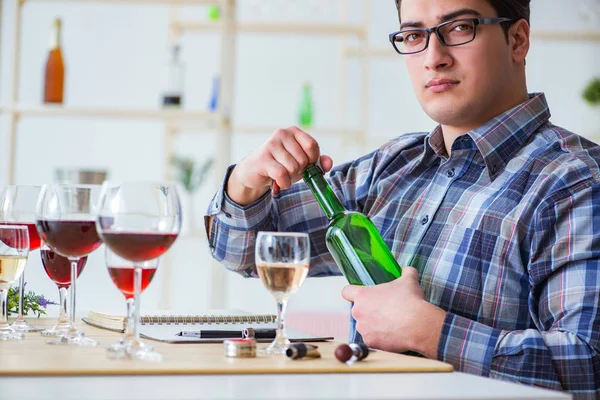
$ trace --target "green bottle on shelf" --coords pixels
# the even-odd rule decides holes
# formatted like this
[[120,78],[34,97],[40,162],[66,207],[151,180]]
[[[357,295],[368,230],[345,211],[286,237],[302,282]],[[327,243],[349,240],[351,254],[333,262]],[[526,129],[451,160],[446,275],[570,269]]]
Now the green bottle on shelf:
[[312,100],[312,92],[310,84],[306,83],[303,88],[302,93],[300,105],[298,115],[298,122],[300,127],[305,129],[307,128],[311,128],[313,123]]
[[402,270],[373,223],[367,216],[358,212],[347,211],[339,200],[326,180],[320,167],[312,165],[305,169],[302,175],[330,222],[326,232],[326,244],[336,263],[350,284],[359,285],[370,285],[379,284],[391,281],[401,276]]

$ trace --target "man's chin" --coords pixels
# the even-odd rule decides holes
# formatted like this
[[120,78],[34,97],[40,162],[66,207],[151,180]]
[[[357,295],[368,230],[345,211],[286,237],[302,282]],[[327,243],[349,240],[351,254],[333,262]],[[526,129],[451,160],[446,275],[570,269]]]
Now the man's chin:
[[425,109],[425,113],[433,120],[438,123],[444,125],[457,125],[460,121],[464,119],[464,115],[467,110],[463,110],[459,105],[455,104],[444,104],[437,106],[431,106]]

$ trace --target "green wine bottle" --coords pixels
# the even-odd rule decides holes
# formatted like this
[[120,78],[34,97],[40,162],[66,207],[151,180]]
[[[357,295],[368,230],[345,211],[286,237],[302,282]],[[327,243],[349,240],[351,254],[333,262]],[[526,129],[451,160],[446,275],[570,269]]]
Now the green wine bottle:
[[360,213],[347,211],[341,203],[324,177],[322,170],[317,165],[312,165],[305,169],[302,175],[304,180],[310,188],[327,217],[330,221],[326,233],[326,244],[336,263],[350,284],[359,285],[373,285],[391,281],[401,276],[402,270],[373,223],[368,217]]
[[306,83],[303,87],[302,93],[301,100],[298,112],[298,122],[301,128],[306,129],[311,128],[313,123],[313,119],[312,92],[310,84]]

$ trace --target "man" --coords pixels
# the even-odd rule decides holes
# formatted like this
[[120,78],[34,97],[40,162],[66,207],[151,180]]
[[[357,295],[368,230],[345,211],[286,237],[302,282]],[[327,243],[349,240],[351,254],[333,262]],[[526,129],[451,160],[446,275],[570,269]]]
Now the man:
[[395,49],[404,56],[416,95],[424,111],[440,125],[430,133],[403,134],[369,155],[332,169],[332,159],[320,154],[316,140],[296,127],[277,130],[263,146],[228,171],[224,184],[211,203],[206,219],[210,246],[216,259],[245,276],[257,276],[253,260],[253,245],[257,230],[305,231],[311,234],[311,276],[340,274],[324,244],[327,221],[305,183],[299,182],[303,168],[319,159],[335,191],[347,208],[369,215],[404,270],[401,279],[370,287],[346,286],[341,295],[353,304],[356,329],[370,347],[397,352],[411,351],[450,363],[459,371],[573,392],[577,397],[596,397],[600,384],[599,332],[600,268],[600,147],[549,122],[550,113],[543,94],[527,94],[524,63],[529,49],[529,0],[399,0],[400,31],[390,36]]

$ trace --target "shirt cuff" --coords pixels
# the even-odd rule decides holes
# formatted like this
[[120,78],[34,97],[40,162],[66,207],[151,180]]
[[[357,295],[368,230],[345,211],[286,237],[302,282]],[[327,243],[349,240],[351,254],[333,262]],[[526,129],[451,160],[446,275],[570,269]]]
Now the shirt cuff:
[[456,370],[463,372],[484,376],[489,376],[491,365],[492,360],[499,337],[502,331],[500,330],[455,314],[447,313],[443,326],[438,346],[438,359],[454,366]]
[[207,212],[207,217],[213,216],[213,229],[217,222],[227,224],[228,228],[248,231],[264,225],[264,221],[269,217],[271,210],[272,196],[270,190],[254,202],[246,206],[240,205],[230,199],[225,190],[230,175],[235,165],[231,165],[227,170],[223,181],[212,201]]

